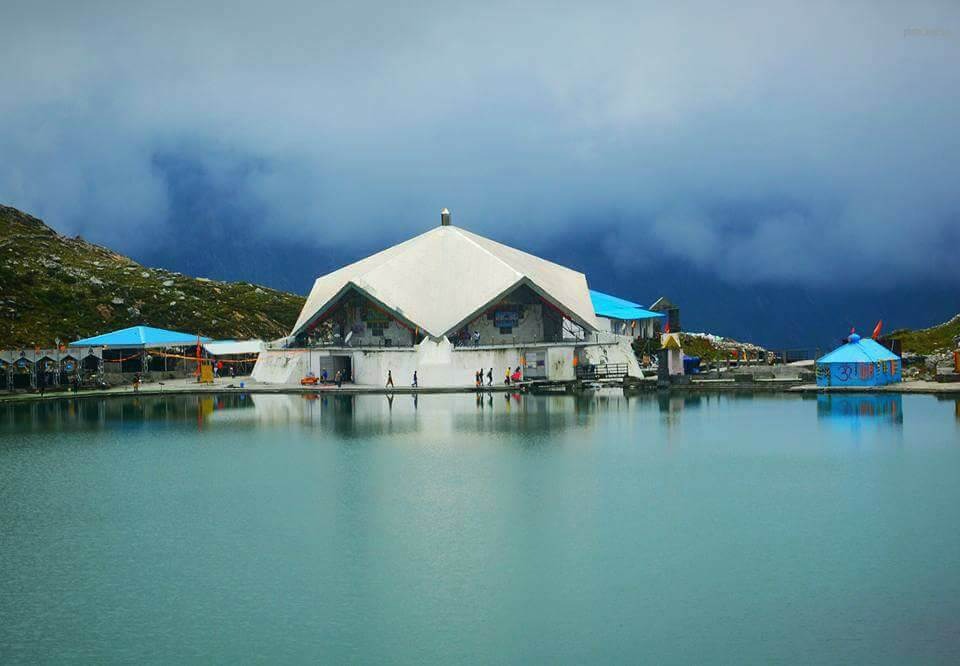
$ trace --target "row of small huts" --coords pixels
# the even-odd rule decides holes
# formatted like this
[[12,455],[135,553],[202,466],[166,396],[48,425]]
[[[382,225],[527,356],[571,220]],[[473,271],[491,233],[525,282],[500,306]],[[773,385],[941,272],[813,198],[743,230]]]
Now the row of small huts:
[[237,374],[249,374],[263,345],[262,340],[214,340],[202,336],[146,326],[134,326],[79,340],[54,348],[29,348],[0,351],[0,391],[29,390],[44,387],[97,385],[127,380],[133,375],[168,377],[188,376],[196,371],[199,356],[200,362],[221,362],[233,365]]

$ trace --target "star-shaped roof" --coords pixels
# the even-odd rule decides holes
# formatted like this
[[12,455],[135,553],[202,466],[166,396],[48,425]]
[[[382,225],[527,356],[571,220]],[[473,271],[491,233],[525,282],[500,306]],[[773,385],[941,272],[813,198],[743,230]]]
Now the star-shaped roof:
[[584,274],[493,241],[455,226],[441,226],[317,279],[292,333],[296,335],[326,312],[347,290],[356,289],[409,325],[437,338],[454,332],[518,287],[527,285],[572,320],[589,331],[598,329]]

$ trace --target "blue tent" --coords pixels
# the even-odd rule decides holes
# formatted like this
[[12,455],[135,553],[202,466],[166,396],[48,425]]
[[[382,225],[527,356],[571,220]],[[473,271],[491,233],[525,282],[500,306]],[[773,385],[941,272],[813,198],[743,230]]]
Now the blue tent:
[[816,380],[818,386],[878,386],[901,381],[902,363],[900,357],[872,339],[862,339],[854,333],[847,338],[848,342],[816,361]]
[[589,290],[590,295],[595,314],[604,317],[621,320],[638,320],[664,317],[664,314],[650,311],[635,303],[617,297],[593,290]]
[[[198,335],[144,326],[135,326],[92,337],[71,342],[70,347],[139,348],[196,345]],[[209,342],[210,338],[200,337],[200,342]]]

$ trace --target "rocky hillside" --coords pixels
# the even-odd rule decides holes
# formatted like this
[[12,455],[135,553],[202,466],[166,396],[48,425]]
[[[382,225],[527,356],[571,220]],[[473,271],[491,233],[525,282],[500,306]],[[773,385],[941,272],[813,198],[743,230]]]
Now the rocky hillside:
[[9,207],[0,206],[0,349],[38,345],[51,348],[56,338],[68,341],[124,327],[141,324],[200,334],[218,339],[245,338],[272,339],[287,334],[304,302],[303,297],[247,283],[230,283],[191,277],[161,269],[144,267],[129,258],[81,239],[62,236],[38,219]]
[[725,360],[731,358],[731,354],[745,352],[752,358],[765,355],[767,350],[755,344],[742,342],[729,338],[706,333],[680,332],[681,343],[685,354],[699,357],[706,361]]
[[936,326],[925,329],[915,330],[903,329],[892,332],[889,337],[901,340],[903,352],[924,355],[947,352],[957,348],[957,340],[960,336],[960,313],[946,322]]

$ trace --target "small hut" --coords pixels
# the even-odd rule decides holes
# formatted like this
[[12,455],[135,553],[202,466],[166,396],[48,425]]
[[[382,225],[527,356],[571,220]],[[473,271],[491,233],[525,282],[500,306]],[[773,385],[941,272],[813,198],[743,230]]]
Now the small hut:
[[844,344],[816,361],[816,385],[825,387],[836,386],[847,386],[856,387],[884,385],[901,381],[902,363],[900,357],[872,339],[863,339],[855,333],[851,333]]

